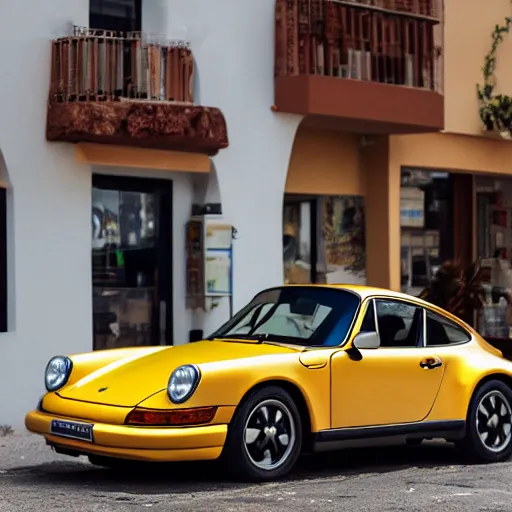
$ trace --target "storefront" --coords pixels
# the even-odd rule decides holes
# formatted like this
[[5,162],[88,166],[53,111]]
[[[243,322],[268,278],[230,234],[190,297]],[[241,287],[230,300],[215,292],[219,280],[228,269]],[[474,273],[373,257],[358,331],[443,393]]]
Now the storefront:
[[[499,248],[502,255],[500,265],[508,270],[512,258],[512,177],[506,175],[511,172],[512,148],[507,141],[447,134],[365,137],[333,130],[318,130],[301,125],[296,135],[288,171],[283,211],[283,258],[285,283],[338,283],[369,284],[403,291],[418,296],[427,288],[443,262],[454,261],[467,270],[473,263],[479,270],[478,278],[489,297],[492,280],[491,269],[496,262],[494,256]],[[479,315],[465,318],[479,328],[483,328]],[[487,303],[488,309],[498,308]]]
[[[466,271],[468,287],[477,292],[481,290],[477,303],[481,303],[481,308],[477,309],[468,306],[457,313],[477,328],[483,336],[502,339],[511,337],[511,330],[505,320],[507,301],[505,295],[512,287],[511,271],[512,251],[512,182],[510,163],[512,149],[508,142],[489,139],[442,134],[423,137],[438,148],[429,154],[418,153],[415,158],[417,162],[423,161],[430,166],[400,166],[400,290],[418,296],[427,288],[443,263],[452,262],[459,270]],[[426,148],[418,135],[410,140],[417,149]],[[407,151],[408,163],[413,156]]]

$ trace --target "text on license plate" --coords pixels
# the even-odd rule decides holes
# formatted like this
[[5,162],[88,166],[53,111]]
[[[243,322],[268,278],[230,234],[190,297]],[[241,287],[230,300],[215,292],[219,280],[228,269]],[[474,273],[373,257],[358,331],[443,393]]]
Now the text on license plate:
[[93,441],[93,426],[92,424],[77,422],[62,420],[52,420],[50,428],[50,432],[55,435],[91,442]]

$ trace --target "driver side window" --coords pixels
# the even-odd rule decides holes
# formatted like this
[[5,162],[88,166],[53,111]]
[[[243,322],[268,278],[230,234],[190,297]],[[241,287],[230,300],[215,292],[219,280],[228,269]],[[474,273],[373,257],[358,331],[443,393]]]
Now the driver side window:
[[420,307],[398,300],[375,299],[377,318],[377,323],[382,348],[396,348],[417,347],[421,339],[421,332],[423,311]]

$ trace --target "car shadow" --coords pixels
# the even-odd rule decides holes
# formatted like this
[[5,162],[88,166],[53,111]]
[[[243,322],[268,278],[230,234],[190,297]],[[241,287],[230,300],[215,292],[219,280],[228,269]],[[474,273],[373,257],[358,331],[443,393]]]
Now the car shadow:
[[[253,484],[233,481],[215,462],[201,463],[157,464],[127,464],[120,469],[112,470],[95,467],[88,463],[75,462],[70,458],[70,462],[61,461],[14,469],[8,472],[16,478],[17,483],[24,486],[49,486],[54,488],[65,487],[68,492],[74,487],[81,491],[85,487],[97,493],[103,492],[156,494],[167,493],[179,494],[192,492],[197,493],[215,490],[243,488]],[[445,443],[425,443],[420,446],[406,446],[345,450],[321,454],[305,455],[300,458],[295,469],[282,481],[291,483],[318,478],[331,478],[341,476],[352,476],[367,473],[381,473],[397,471],[412,467],[431,468],[462,465],[463,461],[452,445]]]

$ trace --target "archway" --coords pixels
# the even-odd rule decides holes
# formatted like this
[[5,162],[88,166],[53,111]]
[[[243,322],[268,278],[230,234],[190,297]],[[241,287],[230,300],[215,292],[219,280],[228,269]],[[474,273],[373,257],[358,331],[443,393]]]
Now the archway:
[[360,160],[360,137],[354,134],[335,130],[313,128],[303,121],[295,136],[286,182],[283,209],[283,258],[286,283],[341,283],[366,284],[365,223],[365,210],[364,206],[365,186],[364,174]]

